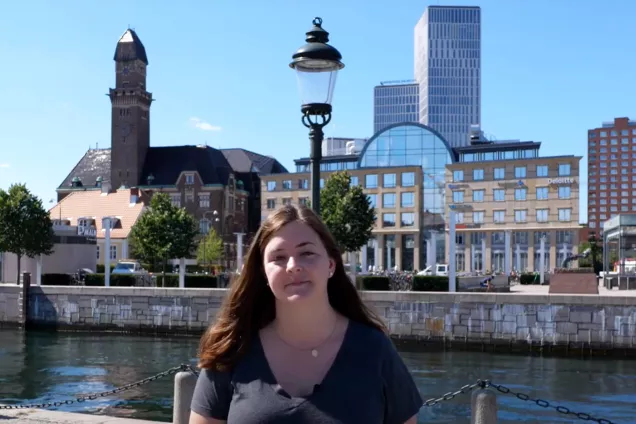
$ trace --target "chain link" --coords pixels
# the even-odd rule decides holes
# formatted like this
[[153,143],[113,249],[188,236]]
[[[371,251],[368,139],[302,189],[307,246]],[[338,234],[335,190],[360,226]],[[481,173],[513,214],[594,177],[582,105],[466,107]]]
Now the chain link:
[[0,405],[0,410],[7,409],[44,409],[88,401],[110,396],[116,394],[144,385],[151,382],[165,377],[170,376],[182,371],[189,371],[198,376],[198,372],[190,364],[183,364],[179,366],[171,368],[165,371],[144,379],[104,392],[81,395],[74,399],[70,399],[65,401],[47,402],[38,404],[16,405]]
[[481,387],[482,388],[486,387],[486,381],[478,380],[476,383],[472,384],[465,385],[456,391],[447,393],[438,398],[432,398],[425,401],[423,406],[428,407],[433,406],[443,401],[447,401],[453,399],[459,395],[468,393],[477,387]]
[[543,408],[553,408],[559,413],[572,416],[584,421],[589,421],[601,424],[616,424],[612,421],[607,419],[593,417],[592,415],[582,412],[575,412],[564,406],[551,404],[549,401],[537,398],[536,399],[526,394],[514,391],[505,386],[496,384],[495,384],[487,380],[485,382],[486,387],[491,387],[504,394],[509,394],[514,396],[521,400],[531,402]]

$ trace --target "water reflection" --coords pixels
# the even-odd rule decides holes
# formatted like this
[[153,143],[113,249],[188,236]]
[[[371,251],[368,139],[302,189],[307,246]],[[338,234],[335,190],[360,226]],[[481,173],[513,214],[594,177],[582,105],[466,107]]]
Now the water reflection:
[[[62,334],[30,333],[26,335],[18,331],[0,331],[0,403],[42,402],[72,399],[78,395],[109,390],[154,375],[195,357],[198,340],[190,338],[170,338],[136,337],[123,335],[66,333]],[[580,360],[499,355],[469,352],[401,352],[426,400],[455,390],[480,378],[488,378],[513,390],[558,403],[576,411],[585,412],[621,423],[636,423],[636,361],[604,360]],[[168,422],[171,418],[173,379],[165,378],[110,397],[63,407],[67,411],[130,417]],[[573,422],[572,418],[566,417],[508,395],[499,395],[500,423],[538,422],[547,423]],[[434,423],[470,423],[470,397],[466,395],[430,408],[422,408],[419,422]]]

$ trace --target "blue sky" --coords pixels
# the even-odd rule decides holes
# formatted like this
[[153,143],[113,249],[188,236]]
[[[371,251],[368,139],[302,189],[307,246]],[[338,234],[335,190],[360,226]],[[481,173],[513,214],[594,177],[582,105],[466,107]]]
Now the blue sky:
[[[340,74],[336,88],[333,121],[326,129],[326,136],[371,137],[373,87],[381,81],[413,78],[413,28],[427,5],[473,5],[482,6],[482,129],[498,138],[543,141],[543,155],[574,154],[586,156],[586,131],[620,115],[635,118],[633,77],[635,61],[630,52],[636,3],[631,0],[599,2],[588,0],[488,0],[468,2],[400,0],[396,2],[349,0],[294,1],[290,0],[216,0],[175,2],[164,0],[111,1],[61,0],[25,0],[0,3],[0,188],[6,188],[12,183],[23,182],[48,205],[55,189],[89,147],[108,147],[110,143],[110,104],[106,94],[115,81],[113,54],[117,40],[129,26],[135,29],[145,45],[149,57],[148,88],[157,100],[151,109],[151,146],[206,143],[219,148],[241,147],[276,157],[292,171],[294,158],[309,155],[307,132],[301,123],[296,78],[288,65],[291,55],[301,44],[314,16],[321,16],[335,46],[341,51],[346,67]],[[587,175],[585,158],[582,176],[582,207],[586,204]]]

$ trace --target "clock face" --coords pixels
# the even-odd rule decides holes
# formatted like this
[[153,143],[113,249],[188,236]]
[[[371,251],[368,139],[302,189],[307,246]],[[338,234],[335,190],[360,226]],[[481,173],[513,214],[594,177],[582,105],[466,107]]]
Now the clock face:
[[122,123],[120,126],[120,133],[122,137],[127,137],[131,132],[131,127],[129,123]]
[[124,67],[122,71],[123,75],[128,75],[130,71],[129,67],[128,66],[124,66]]

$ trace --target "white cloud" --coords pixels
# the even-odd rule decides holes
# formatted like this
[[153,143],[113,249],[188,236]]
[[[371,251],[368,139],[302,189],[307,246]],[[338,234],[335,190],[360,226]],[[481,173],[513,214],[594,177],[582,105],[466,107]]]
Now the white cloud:
[[0,163],[0,168],[9,168],[10,166],[10,164],[6,163]]
[[189,120],[190,124],[194,127],[203,131],[220,131],[221,127],[220,126],[216,126],[204,121],[197,117],[191,117]]

